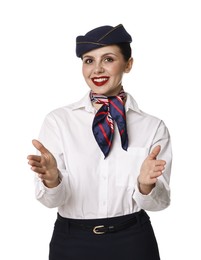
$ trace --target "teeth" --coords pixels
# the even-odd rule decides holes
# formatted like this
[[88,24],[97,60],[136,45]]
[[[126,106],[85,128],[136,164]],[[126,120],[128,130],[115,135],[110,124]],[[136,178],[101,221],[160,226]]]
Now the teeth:
[[95,82],[100,82],[107,81],[107,78],[101,78],[97,79],[94,79]]

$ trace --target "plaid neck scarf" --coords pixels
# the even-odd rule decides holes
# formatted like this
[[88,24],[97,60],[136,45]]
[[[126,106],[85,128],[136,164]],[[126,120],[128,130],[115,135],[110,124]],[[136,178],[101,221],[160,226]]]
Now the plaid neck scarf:
[[128,145],[128,139],[126,123],[126,117],[123,99],[127,98],[123,88],[117,96],[109,96],[109,97],[90,92],[91,101],[97,104],[103,104],[96,114],[93,123],[92,128],[94,136],[101,150],[106,158],[108,155],[112,144],[114,133],[114,121],[116,122],[120,135],[122,148],[127,151]]

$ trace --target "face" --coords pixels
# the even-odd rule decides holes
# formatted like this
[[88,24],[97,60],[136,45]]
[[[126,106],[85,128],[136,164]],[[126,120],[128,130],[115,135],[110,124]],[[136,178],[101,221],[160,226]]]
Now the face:
[[132,67],[133,59],[131,58],[127,61],[125,61],[123,56],[118,46],[114,45],[110,45],[93,50],[88,52],[83,55],[83,63],[82,70],[84,78],[87,84],[92,91],[99,94],[108,96],[117,95],[121,89],[122,85],[122,80],[124,73],[128,73]]

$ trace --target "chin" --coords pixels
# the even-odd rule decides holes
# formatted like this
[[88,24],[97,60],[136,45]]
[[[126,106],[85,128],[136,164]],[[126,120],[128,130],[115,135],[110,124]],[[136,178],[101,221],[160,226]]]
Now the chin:
[[105,95],[110,91],[102,87],[94,87],[90,89],[92,90],[92,91],[99,94],[104,95]]

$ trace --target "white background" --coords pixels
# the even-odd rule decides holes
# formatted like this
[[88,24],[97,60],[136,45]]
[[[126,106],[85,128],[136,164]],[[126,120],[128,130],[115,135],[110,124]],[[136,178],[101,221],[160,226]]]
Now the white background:
[[48,209],[35,200],[34,193],[33,175],[27,163],[27,155],[36,152],[31,143],[32,138],[37,138],[41,124],[46,114],[53,109],[78,100],[89,90],[82,77],[81,68],[81,62],[75,55],[75,39],[77,35],[84,34],[95,27],[108,24],[114,26],[122,23],[133,38],[133,55],[135,62],[133,69],[130,74],[124,76],[124,88],[134,96],[141,109],[164,120],[171,132],[174,157],[172,171],[171,185],[172,191],[172,205],[167,209],[160,212],[150,212],[152,221],[159,244],[162,260],[201,260],[200,244],[201,222],[200,203],[200,188],[201,184],[200,159],[201,134],[200,113],[201,109],[200,100],[201,76],[201,9],[197,0],[170,0],[166,1],[160,0],[88,1],[32,0],[5,0],[0,2],[0,126],[0,204],[1,208],[0,219],[0,259],[8,260],[19,259],[23,260],[48,259],[48,246],[56,216],[56,209]]

